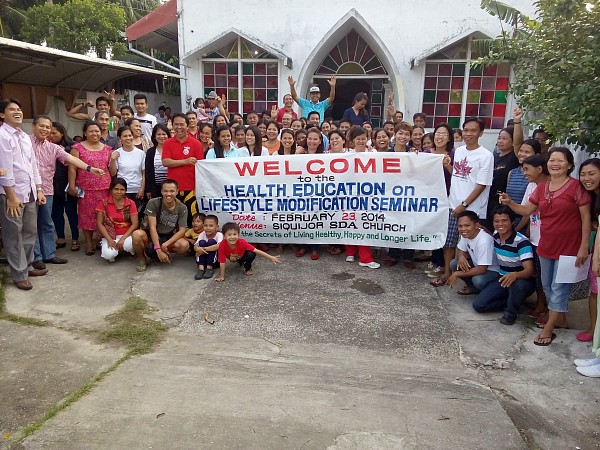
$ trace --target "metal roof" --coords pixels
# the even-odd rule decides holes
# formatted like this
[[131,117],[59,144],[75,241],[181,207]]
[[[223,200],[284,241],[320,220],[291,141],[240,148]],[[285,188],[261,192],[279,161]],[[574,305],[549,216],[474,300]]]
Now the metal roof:
[[161,77],[172,77],[181,78],[179,75],[150,68],[122,62],[102,59],[5,38],[0,38],[0,83],[9,83],[70,89],[96,91],[109,85],[115,80],[134,75],[154,78]]
[[169,0],[127,28],[125,32],[128,42],[135,42],[136,45],[156,49],[174,56],[179,56],[178,35],[177,10],[177,0]]

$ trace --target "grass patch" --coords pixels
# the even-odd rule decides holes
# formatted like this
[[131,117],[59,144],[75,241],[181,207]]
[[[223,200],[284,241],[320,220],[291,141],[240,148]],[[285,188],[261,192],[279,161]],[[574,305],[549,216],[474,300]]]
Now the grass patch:
[[[17,446],[42,427],[45,423],[53,418],[59,413],[86,395],[93,389],[109,374],[114,371],[124,362],[133,356],[148,353],[163,339],[168,327],[158,321],[147,318],[146,315],[154,311],[148,304],[146,300],[136,296],[131,296],[126,302],[124,307],[118,311],[106,317],[109,326],[106,330],[101,332],[101,340],[105,342],[115,342],[127,348],[127,353],[108,368],[98,374],[87,383],[71,394],[64,400],[47,411],[39,420],[24,427],[16,440],[10,443],[11,448]],[[0,291],[0,302],[4,300]],[[4,304],[0,303],[0,308]]]
[[109,374],[118,368],[118,366],[131,357],[130,353],[127,353],[108,368],[98,374],[87,383],[71,394],[64,400],[47,411],[39,420],[28,425],[22,429],[17,440],[11,442],[11,446],[16,446],[23,442],[28,437],[32,435],[48,421],[55,417],[59,412],[65,409],[80,399],[88,393]]
[[136,296],[132,296],[126,302],[124,307],[120,310],[106,317],[109,324],[108,329],[102,332],[101,337],[104,342],[117,342],[127,347],[130,355],[135,355],[148,353],[162,340],[168,327],[158,321],[147,318],[146,314],[153,312],[155,310],[149,306],[146,300]]
[[4,320],[23,325],[34,326],[39,326],[41,327],[49,325],[46,321],[33,318],[25,317],[10,313],[6,309],[6,284],[10,281],[10,277],[5,270],[0,270],[0,320]]

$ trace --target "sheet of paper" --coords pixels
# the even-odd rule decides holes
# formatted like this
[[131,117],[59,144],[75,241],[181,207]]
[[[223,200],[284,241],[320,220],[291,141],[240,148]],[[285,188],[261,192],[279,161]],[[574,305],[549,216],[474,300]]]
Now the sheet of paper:
[[567,256],[561,255],[559,258],[556,279],[556,283],[575,283],[586,279],[589,275],[589,269],[591,260],[591,256],[588,257],[582,266],[578,267],[575,266],[576,258],[575,256]]

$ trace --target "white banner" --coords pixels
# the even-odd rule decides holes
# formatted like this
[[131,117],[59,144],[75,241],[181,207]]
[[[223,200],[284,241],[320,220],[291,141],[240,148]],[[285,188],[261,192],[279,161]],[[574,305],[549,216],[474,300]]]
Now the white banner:
[[241,227],[241,236],[252,242],[283,243],[345,244],[416,249],[437,249],[443,247],[447,235],[448,204],[442,164],[443,156],[423,153],[374,153],[359,153],[300,155],[201,160],[196,165],[196,194],[199,211],[218,216],[220,226],[227,222],[235,222]]

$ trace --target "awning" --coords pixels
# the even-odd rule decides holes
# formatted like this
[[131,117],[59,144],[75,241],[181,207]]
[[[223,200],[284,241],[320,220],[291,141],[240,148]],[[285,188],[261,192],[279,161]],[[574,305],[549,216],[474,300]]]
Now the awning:
[[9,39],[0,38],[0,83],[10,83],[81,90],[97,91],[119,79],[133,75],[142,76],[148,76],[153,78],[172,77],[181,78],[179,75],[132,64],[93,57]]
[[169,0],[150,13],[140,19],[125,30],[127,40],[137,45],[159,50],[177,57],[179,53],[178,40],[177,7],[177,0]]

